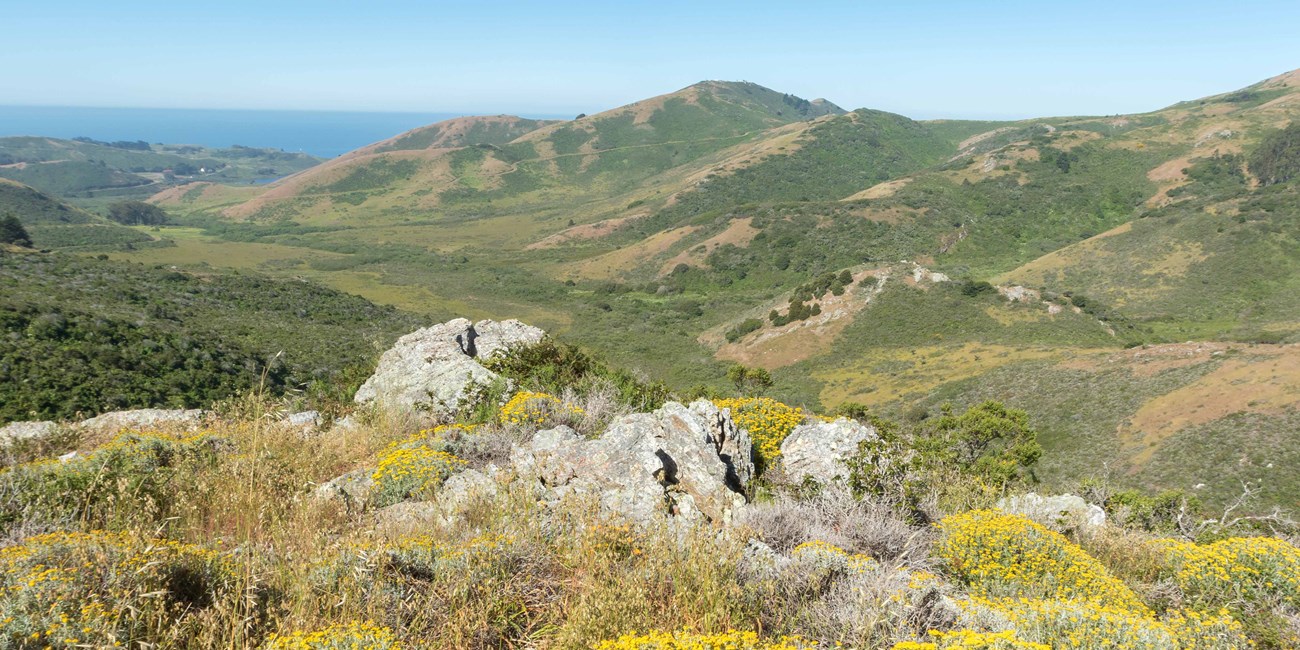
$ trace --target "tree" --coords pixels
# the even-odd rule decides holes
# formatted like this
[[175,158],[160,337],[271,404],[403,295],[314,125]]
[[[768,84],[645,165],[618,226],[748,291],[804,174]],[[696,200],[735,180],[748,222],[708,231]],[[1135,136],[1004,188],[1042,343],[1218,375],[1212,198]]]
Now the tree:
[[727,378],[733,383],[738,391],[743,394],[757,394],[773,386],[773,379],[767,370],[760,368],[750,368],[736,363],[727,370]]
[[1257,177],[1262,185],[1269,185],[1283,183],[1300,176],[1300,120],[1296,120],[1284,129],[1272,133],[1265,137],[1251,155],[1248,164],[1250,172]]
[[116,222],[126,225],[162,225],[167,223],[168,217],[167,213],[157,206],[139,201],[123,201],[109,205],[108,218]]
[[24,247],[32,247],[32,242],[30,236],[18,218],[11,213],[7,213],[2,217],[0,217],[0,243],[9,244]]

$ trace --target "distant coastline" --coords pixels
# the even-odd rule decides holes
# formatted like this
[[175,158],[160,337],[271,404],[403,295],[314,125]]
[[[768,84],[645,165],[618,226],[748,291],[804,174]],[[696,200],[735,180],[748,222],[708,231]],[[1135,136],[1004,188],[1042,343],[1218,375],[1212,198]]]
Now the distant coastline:
[[[321,111],[61,107],[36,106],[0,106],[0,136],[40,136],[64,138],[85,137],[106,141],[143,140],[151,143],[190,144],[221,148],[237,145],[275,148],[327,158],[334,157],[362,146],[388,138],[410,129],[463,115],[458,113],[400,113]],[[552,115],[528,115],[532,117],[556,118]]]

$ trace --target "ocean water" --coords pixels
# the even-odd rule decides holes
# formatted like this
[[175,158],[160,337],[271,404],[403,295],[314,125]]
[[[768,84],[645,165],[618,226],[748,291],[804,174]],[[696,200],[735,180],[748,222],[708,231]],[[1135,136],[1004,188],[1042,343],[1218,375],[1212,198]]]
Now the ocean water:
[[[0,106],[0,136],[40,136],[70,138],[82,136],[104,141],[143,140],[151,143],[192,144],[220,148],[235,145],[275,148],[327,158],[336,156],[365,145],[386,139],[407,130],[462,115],[447,113],[386,113],[364,112],[108,108]],[[532,115],[528,117],[555,117]]]

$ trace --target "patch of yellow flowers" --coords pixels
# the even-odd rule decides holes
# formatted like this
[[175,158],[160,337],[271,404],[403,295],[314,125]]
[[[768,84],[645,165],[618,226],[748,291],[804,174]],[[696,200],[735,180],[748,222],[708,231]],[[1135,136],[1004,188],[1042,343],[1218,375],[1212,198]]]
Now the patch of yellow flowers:
[[762,641],[755,632],[743,631],[730,631],[723,633],[708,635],[701,635],[682,631],[680,632],[652,632],[642,635],[630,634],[622,636],[615,640],[602,641],[594,646],[594,650],[806,650],[818,647],[815,643],[805,642],[795,638],[784,638],[774,641]]
[[930,631],[929,635],[935,640],[931,642],[906,641],[895,644],[890,650],[1053,650],[1048,645],[1019,640],[1014,631],[1009,630],[997,632],[982,632],[970,630],[959,630],[948,632]]
[[770,466],[780,455],[781,444],[790,433],[805,420],[808,414],[799,408],[789,406],[770,398],[762,397],[745,397],[743,398],[719,399],[713,402],[717,407],[729,409],[733,420],[737,426],[748,431],[761,465]]
[[[230,588],[234,573],[214,551],[169,540],[137,538],[126,533],[94,532],[60,532],[31,537],[22,544],[0,549],[0,638],[26,647],[115,647],[132,638],[135,628],[152,620],[167,619],[177,626],[186,615],[199,615],[202,608]],[[174,576],[180,573],[193,577],[195,593],[173,594]]]
[[402,646],[390,630],[370,623],[352,623],[333,625],[322,630],[307,632],[297,632],[286,635],[271,634],[265,645],[265,650],[402,650]]
[[1104,602],[1115,608],[1146,615],[1151,613],[1134,592],[1109,572],[1103,564],[1061,535],[1023,517],[992,510],[977,510],[946,518],[938,524],[941,537],[935,554],[947,564],[955,577],[968,584],[973,595],[990,598],[1011,597],[1037,597],[1052,600],[1084,600]]
[[1224,604],[1239,600],[1258,602],[1275,599],[1289,602],[1293,607],[1300,606],[1300,549],[1281,539],[1270,537],[1228,538],[1206,545],[1168,540],[1155,542],[1163,547],[1168,562],[1180,587],[1190,596],[1204,604]]
[[[1216,613],[1172,612],[1160,620],[1129,588],[1109,573],[1102,564],[1063,536],[1022,517],[995,511],[974,511],[947,518],[938,525],[942,535],[936,552],[953,574],[968,585],[971,596],[960,603],[968,618],[982,621],[997,620],[1014,631],[1017,639],[1030,643],[1045,643],[1058,650],[1150,650],[1208,648],[1231,650],[1251,648],[1241,624],[1224,609]],[[937,648],[987,647],[962,643],[956,646],[933,645]],[[919,650],[926,646],[904,646],[904,650]]]
[[581,417],[585,414],[582,409],[566,403],[552,395],[540,392],[519,391],[501,408],[497,419],[503,424],[530,425],[543,425],[563,417]]
[[792,550],[791,557],[798,559],[811,559],[824,566],[843,569],[855,574],[867,573],[876,570],[879,566],[874,559],[867,555],[861,554],[851,554],[836,546],[820,540],[815,540],[799,544]]
[[378,466],[372,475],[377,493],[400,501],[408,496],[431,491],[456,472],[465,467],[465,461],[447,452],[430,448],[426,443],[413,446],[392,446],[380,456]]

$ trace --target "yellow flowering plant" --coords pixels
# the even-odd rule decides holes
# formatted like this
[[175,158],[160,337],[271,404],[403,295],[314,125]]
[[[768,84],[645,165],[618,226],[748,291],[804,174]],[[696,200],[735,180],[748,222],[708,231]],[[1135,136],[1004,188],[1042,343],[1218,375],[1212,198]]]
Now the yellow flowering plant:
[[1101,601],[1123,610],[1149,614],[1149,610],[1131,589],[1109,572],[1104,565],[1060,534],[1026,518],[993,510],[977,510],[945,518],[937,525],[940,535],[935,554],[945,562],[952,575],[969,586],[972,594],[983,597],[1040,598],[1055,600],[1084,600]]
[[160,519],[166,517],[177,495],[175,479],[189,477],[216,464],[222,439],[206,433],[179,435],[127,431],[93,451],[67,460],[50,459],[21,464],[0,473],[0,487],[9,497],[0,502],[0,522],[17,519],[25,512],[39,512],[50,520],[78,520],[100,527],[118,527],[127,513],[115,506],[123,498],[151,503]]
[[334,625],[320,630],[305,632],[296,632],[284,635],[271,634],[264,645],[264,650],[402,650],[403,646],[398,641],[390,629],[367,622],[354,622]]
[[780,456],[782,443],[789,434],[807,418],[808,414],[798,407],[792,407],[770,398],[762,397],[744,397],[740,398],[718,399],[712,402],[719,408],[728,409],[735,424],[749,433],[754,446],[756,464],[761,471],[775,463]]
[[928,632],[933,641],[906,641],[894,644],[890,650],[1051,650],[1051,646],[1025,641],[1018,639],[1014,631],[986,632],[962,629],[948,632],[932,631]]
[[582,409],[566,403],[554,396],[546,393],[526,391],[519,391],[500,410],[497,420],[503,425],[543,426],[560,424],[582,418],[584,414]]
[[1168,564],[1176,581],[1186,594],[1203,606],[1217,606],[1237,602],[1281,601],[1300,609],[1300,548],[1280,539],[1271,537],[1227,538],[1206,545],[1170,540],[1160,540],[1155,543],[1165,551]]
[[607,640],[596,644],[593,650],[806,650],[816,648],[816,644],[793,638],[784,638],[772,641],[763,640],[753,631],[731,631],[715,634],[694,634],[686,631],[674,632],[651,632],[643,635],[631,634],[624,635],[614,640]]
[[413,446],[399,445],[391,446],[380,455],[378,466],[371,477],[375,484],[371,501],[380,507],[394,504],[409,498],[429,495],[449,477],[466,466],[465,461],[445,451],[431,448],[428,444],[418,444]]
[[240,595],[232,567],[217,553],[195,546],[162,539],[138,538],[127,533],[89,532],[60,532],[29,538],[22,544],[0,549],[0,647],[113,647],[167,628],[173,635],[200,624],[205,612]]

